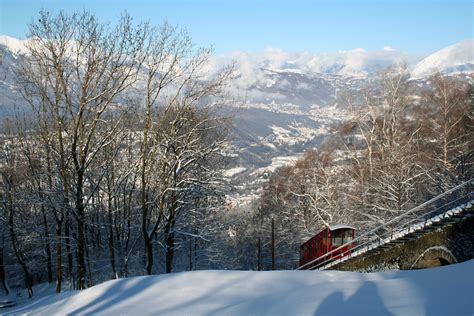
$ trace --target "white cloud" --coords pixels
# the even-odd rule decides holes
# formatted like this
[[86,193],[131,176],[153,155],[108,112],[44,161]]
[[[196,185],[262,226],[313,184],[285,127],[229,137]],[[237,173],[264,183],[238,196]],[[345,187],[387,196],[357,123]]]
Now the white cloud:
[[386,45],[382,50],[374,51],[368,51],[362,48],[358,48],[346,51],[313,53],[309,52],[296,52],[286,51],[278,48],[268,47],[262,51],[258,52],[244,51],[236,51],[229,54],[214,56],[213,66],[221,66],[232,61],[235,62],[237,72],[239,76],[234,84],[234,88],[245,90],[252,86],[269,87],[275,83],[261,69],[280,70],[291,70],[292,72],[305,74],[316,73],[320,73],[350,76],[364,76],[371,73],[394,64],[409,64],[419,60],[419,56],[415,57],[406,53],[398,51]]

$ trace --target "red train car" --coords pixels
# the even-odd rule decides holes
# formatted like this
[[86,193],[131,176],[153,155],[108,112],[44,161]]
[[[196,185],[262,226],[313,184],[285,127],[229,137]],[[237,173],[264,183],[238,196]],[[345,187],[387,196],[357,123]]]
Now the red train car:
[[330,255],[330,257],[321,258],[321,260],[307,266],[306,268],[312,267],[330,259],[332,260],[337,259],[348,254],[350,249],[354,247],[356,243],[350,243],[355,237],[355,228],[345,225],[333,225],[326,228],[317,234],[302,245],[300,247],[300,267],[318,258],[331,251],[336,249],[345,244],[348,244]]

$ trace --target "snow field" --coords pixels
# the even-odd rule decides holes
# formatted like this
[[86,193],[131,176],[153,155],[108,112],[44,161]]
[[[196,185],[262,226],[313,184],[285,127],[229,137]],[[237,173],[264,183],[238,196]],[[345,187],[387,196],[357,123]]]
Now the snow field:
[[60,314],[129,315],[472,315],[474,311],[473,295],[474,291],[474,260],[459,264],[424,270],[400,271],[373,273],[365,273],[333,271],[272,271],[262,272],[240,271],[201,271],[177,273],[165,275],[136,277],[109,281],[80,292],[74,291],[43,297],[30,304],[10,309],[7,314],[47,315]]

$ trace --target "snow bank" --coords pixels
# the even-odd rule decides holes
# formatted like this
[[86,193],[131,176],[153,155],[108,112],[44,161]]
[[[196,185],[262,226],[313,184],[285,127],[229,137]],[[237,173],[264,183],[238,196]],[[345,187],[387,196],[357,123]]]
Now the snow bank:
[[63,314],[142,315],[156,314],[161,315],[472,315],[474,311],[473,289],[474,259],[468,262],[433,269],[376,273],[365,273],[330,271],[282,271],[264,272],[230,271],[202,271],[179,273],[167,275],[138,277],[109,281],[80,292],[67,292],[42,298],[28,305],[11,308],[7,314],[40,314],[44,315]]

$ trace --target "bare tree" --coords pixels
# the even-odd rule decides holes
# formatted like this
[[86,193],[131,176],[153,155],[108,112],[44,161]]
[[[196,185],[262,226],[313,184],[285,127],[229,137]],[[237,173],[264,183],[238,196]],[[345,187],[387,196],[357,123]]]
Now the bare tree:
[[[152,237],[156,232],[165,216],[165,203],[169,194],[174,195],[173,189],[162,190],[162,194],[156,192],[157,187],[167,186],[168,177],[183,170],[184,165],[166,165],[168,157],[158,157],[163,150],[168,154],[172,152],[170,146],[180,147],[174,141],[181,143],[191,142],[182,146],[193,146],[196,141],[195,136],[190,133],[186,135],[181,135],[186,129],[195,128],[197,133],[201,127],[205,125],[210,118],[205,118],[199,123],[194,122],[192,117],[186,116],[194,111],[195,106],[207,98],[217,96],[232,76],[232,67],[225,68],[211,77],[205,70],[211,54],[211,49],[194,49],[188,34],[164,23],[159,29],[152,29],[145,45],[144,74],[143,80],[145,84],[144,115],[140,156],[142,228],[146,253],[146,272],[151,275],[153,263],[153,248]],[[159,170],[163,168],[163,173],[158,176],[160,180],[158,186],[151,184],[152,170]],[[166,226],[168,231],[174,224],[173,215]],[[168,246],[168,254],[172,253],[172,246]],[[172,163],[182,164],[181,160]],[[169,137],[181,137],[173,140]],[[172,268],[167,264],[167,271]],[[164,175],[169,171],[172,175]],[[184,147],[181,150],[189,150]]]
[[434,166],[438,166],[441,173],[437,176],[433,174],[437,186],[441,185],[443,190],[453,185],[452,184],[467,178],[472,168],[471,160],[473,152],[473,123],[472,106],[469,94],[469,85],[455,78],[444,76],[438,73],[431,78],[432,85],[432,89],[424,94],[424,104],[421,114],[421,119],[423,119],[428,127],[425,132],[427,140],[426,145],[427,153]]
[[6,137],[5,142],[0,153],[1,165],[0,173],[2,182],[2,207],[4,210],[5,218],[3,219],[7,224],[14,253],[23,271],[25,283],[30,298],[33,297],[32,281],[30,277],[30,272],[22,240],[19,236],[17,219],[19,218],[19,213],[22,207],[22,202],[19,198],[27,178],[22,158],[14,144],[16,137],[11,124],[7,124]]
[[[46,12],[40,12],[40,18],[30,25],[30,40],[27,46],[29,54],[28,60],[18,72],[25,88],[25,94],[34,106],[38,104],[38,98],[46,103],[48,112],[52,118],[57,130],[56,136],[59,147],[59,157],[66,199],[71,197],[74,201],[73,215],[77,223],[77,240],[78,254],[77,261],[79,285],[80,290],[85,287],[85,209],[89,197],[85,196],[84,187],[86,175],[91,164],[102,149],[110,140],[120,122],[110,125],[102,119],[104,115],[111,107],[120,108],[117,97],[136,81],[141,64],[140,53],[146,31],[142,27],[134,28],[128,15],[123,15],[116,27],[110,28],[100,24],[94,16],[86,12],[78,14],[68,15],[62,12],[54,16]],[[73,195],[69,196],[69,187],[72,183]],[[96,133],[100,127],[102,133]],[[68,170],[71,179],[66,175]]]

